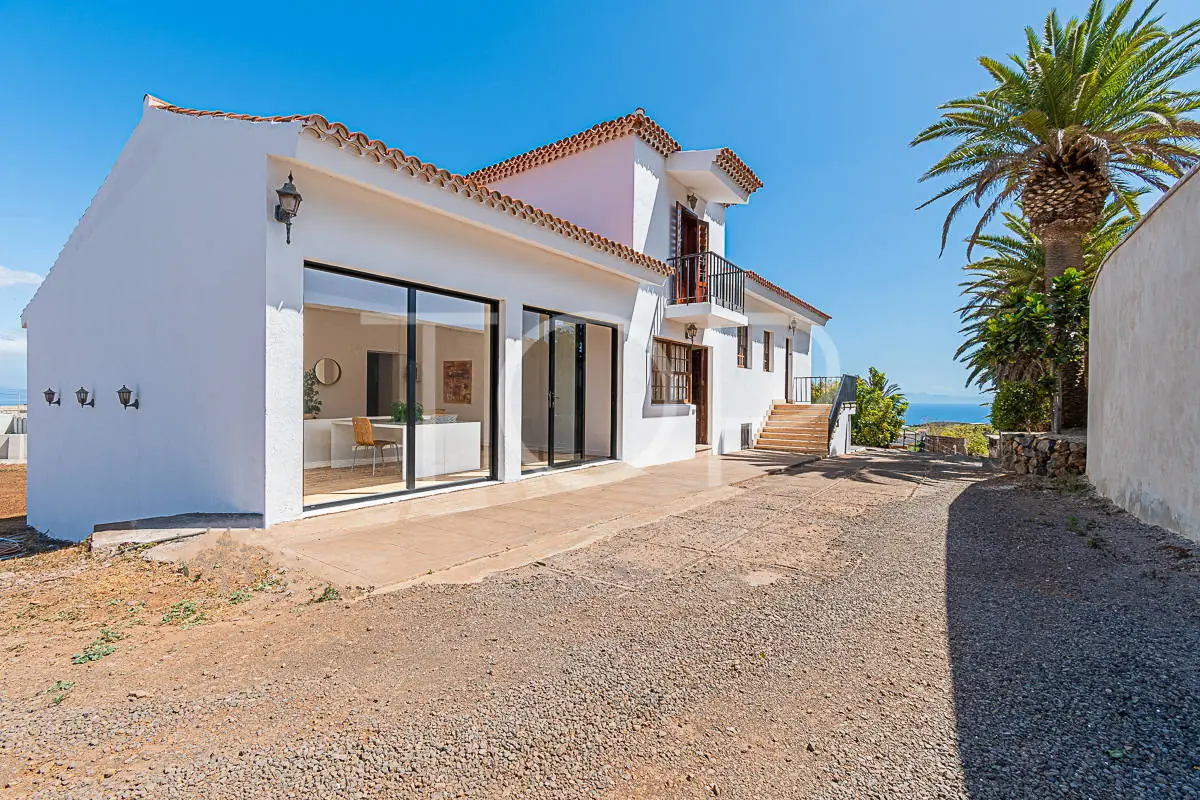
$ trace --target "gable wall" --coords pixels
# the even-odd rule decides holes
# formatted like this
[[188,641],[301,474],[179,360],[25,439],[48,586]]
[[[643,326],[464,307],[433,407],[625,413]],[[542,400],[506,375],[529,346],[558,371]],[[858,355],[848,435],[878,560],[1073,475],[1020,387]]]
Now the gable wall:
[[[263,512],[264,274],[266,228],[275,199],[266,182],[267,151],[294,149],[298,125],[259,125],[212,118],[199,119],[148,109],[26,314],[31,397],[50,387],[62,392],[62,406],[31,403],[28,484],[29,523],[56,536],[81,540],[95,524],[194,511],[259,513]],[[122,410],[115,393],[125,383],[140,397],[141,410]],[[95,408],[80,408],[73,395],[81,385],[96,393]]]

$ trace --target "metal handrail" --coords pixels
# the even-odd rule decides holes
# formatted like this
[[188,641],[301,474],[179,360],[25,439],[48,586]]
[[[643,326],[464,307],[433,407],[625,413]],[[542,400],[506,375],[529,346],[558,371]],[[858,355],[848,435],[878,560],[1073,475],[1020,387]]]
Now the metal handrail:
[[856,401],[858,376],[845,374],[840,376],[798,376],[793,379],[793,403],[830,404],[828,419],[827,443],[831,439],[843,406]]
[[711,302],[742,314],[744,308],[745,271],[715,253],[708,251],[701,253],[686,255],[668,259],[667,263],[675,269],[669,283],[668,303],[673,304],[702,303]]

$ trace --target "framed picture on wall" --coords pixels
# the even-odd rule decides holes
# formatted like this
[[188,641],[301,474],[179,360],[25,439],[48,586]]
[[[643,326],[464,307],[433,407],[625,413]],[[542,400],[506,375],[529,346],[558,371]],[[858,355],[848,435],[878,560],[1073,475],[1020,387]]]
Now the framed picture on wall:
[[449,404],[470,404],[472,400],[472,361],[468,360],[443,361],[443,402]]

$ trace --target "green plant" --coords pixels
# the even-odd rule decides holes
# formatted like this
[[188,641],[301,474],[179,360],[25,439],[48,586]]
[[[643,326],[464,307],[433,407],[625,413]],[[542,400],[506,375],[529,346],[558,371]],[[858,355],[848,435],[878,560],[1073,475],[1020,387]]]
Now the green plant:
[[205,621],[208,617],[193,600],[185,600],[173,604],[163,615],[161,624],[177,624],[182,628],[192,627]]
[[315,598],[313,602],[318,603],[341,600],[340,592],[333,585],[327,585],[322,594],[316,598]]
[[248,588],[243,588],[233,591],[230,595],[229,600],[230,604],[239,604],[249,601],[252,597],[252,591]]
[[969,455],[987,456],[988,452],[987,435],[990,431],[990,426],[978,424],[962,423],[953,425],[939,426],[936,431],[931,430],[935,435],[966,439],[966,448]]
[[1010,382],[1000,384],[993,401],[991,415],[992,426],[999,431],[1043,431],[1048,427],[1050,412],[1050,393],[1036,382]]
[[[403,423],[407,422],[407,415],[408,407],[406,403],[399,401],[394,401],[391,407],[391,418],[394,423]],[[420,402],[416,402],[413,407],[416,421],[420,422],[423,417],[424,411],[423,406]]]
[[59,705],[64,701],[75,684],[73,681],[66,681],[58,680],[44,693],[54,695],[50,701],[55,705]]
[[115,647],[108,643],[102,638],[97,638],[79,653],[75,654],[72,658],[72,663],[78,665],[85,664],[89,662],[98,661],[116,651]]
[[[966,338],[955,354],[955,359],[965,363],[970,369],[967,385],[974,383],[981,388],[995,388],[999,382],[998,375],[1009,370],[994,368],[984,356],[983,346],[987,340],[988,321],[1004,310],[1005,301],[1015,293],[1019,296],[1041,291],[1044,285],[1044,247],[1021,214],[1003,212],[1005,233],[979,235],[977,243],[988,254],[964,266],[970,279],[959,284],[966,302],[958,311],[963,327],[959,330]],[[1084,237],[1082,272],[1090,284],[1099,265],[1110,250],[1131,230],[1137,219],[1122,202],[1112,202],[1106,208],[1098,224]],[[1139,196],[1146,192],[1140,189],[1132,194]]]
[[1067,530],[1081,536],[1085,535],[1085,531],[1078,517],[1072,516],[1068,516],[1065,523]]
[[904,426],[904,415],[908,407],[908,402],[895,384],[888,384],[885,374],[870,366],[868,380],[857,379],[856,413],[852,418],[851,440],[854,445],[885,447],[897,438]]
[[989,89],[941,105],[942,118],[919,133],[911,144],[950,139],[954,147],[925,173],[921,180],[942,179],[950,182],[924,206],[946,197],[955,197],[943,226],[942,245],[944,250],[953,220],[970,206],[983,209],[969,242],[974,245],[988,221],[1008,202],[1021,199],[1033,230],[1046,246],[1045,285],[1069,267],[1081,268],[1082,237],[1094,227],[1110,193],[1125,202],[1133,181],[1164,190],[1198,160],[1192,144],[1200,137],[1200,125],[1186,116],[1200,107],[1200,92],[1176,84],[1200,64],[1200,20],[1194,20],[1173,31],[1163,27],[1151,1],[1142,13],[1133,15],[1133,0],[1122,0],[1106,15],[1103,0],[1092,0],[1085,18],[1061,21],[1056,11],[1050,11],[1041,30],[1026,28],[1024,56],[1010,55],[1008,64],[988,57],[978,59],[993,83]]
[[315,369],[310,369],[304,372],[304,413],[315,417],[320,413],[322,406],[322,402],[319,396],[319,383]]

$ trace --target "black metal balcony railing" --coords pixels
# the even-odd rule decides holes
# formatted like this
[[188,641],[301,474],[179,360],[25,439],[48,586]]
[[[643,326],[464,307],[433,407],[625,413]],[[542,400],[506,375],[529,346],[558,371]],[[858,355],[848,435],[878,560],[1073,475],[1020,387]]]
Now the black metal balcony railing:
[[711,251],[668,259],[667,263],[675,268],[675,273],[670,280],[668,302],[672,304],[705,303],[711,302],[738,313],[744,312],[745,272],[740,268]]

